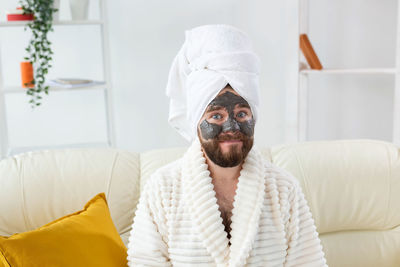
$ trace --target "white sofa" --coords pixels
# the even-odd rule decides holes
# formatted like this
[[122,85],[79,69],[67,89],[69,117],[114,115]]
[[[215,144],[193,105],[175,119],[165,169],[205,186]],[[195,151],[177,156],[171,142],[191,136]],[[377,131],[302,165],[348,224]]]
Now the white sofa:
[[[274,146],[262,149],[264,156],[273,163],[289,171],[299,179],[313,215],[322,242],[329,266],[334,267],[375,267],[400,266],[400,155],[398,147],[390,143],[374,140],[350,140],[323,141]],[[85,203],[99,192],[105,192],[107,197],[113,221],[126,245],[140,191],[144,183],[154,170],[163,165],[180,157],[187,148],[164,149],[140,153],[114,149],[76,149],[50,150],[24,153],[0,161],[0,235],[6,236],[34,229],[64,215],[82,209]]]

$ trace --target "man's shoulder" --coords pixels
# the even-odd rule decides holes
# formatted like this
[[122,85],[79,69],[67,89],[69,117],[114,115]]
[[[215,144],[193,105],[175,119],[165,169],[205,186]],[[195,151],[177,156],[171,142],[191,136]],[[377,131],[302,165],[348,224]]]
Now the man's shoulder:
[[146,182],[146,184],[149,183],[153,186],[152,187],[156,186],[167,185],[172,184],[174,179],[176,179],[180,177],[182,161],[182,157],[181,157],[160,167],[153,172],[150,176]]
[[182,157],[168,163],[157,169],[155,171],[153,175],[153,176],[157,176],[168,177],[174,176],[181,171]]
[[284,168],[280,167],[273,163],[267,160],[265,160],[265,170],[267,174],[266,176],[267,182],[266,180],[267,183],[269,179],[274,179],[279,187],[280,186],[286,187],[291,189],[300,186],[299,180],[290,172]]
[[257,164],[263,165],[265,173],[266,173],[265,177],[267,180],[270,179],[275,179],[277,183],[279,183],[298,184],[298,180],[294,177],[294,175],[287,170],[279,166],[273,162],[271,160],[270,156],[265,155],[260,147],[256,146],[254,146],[253,151],[254,149],[253,156],[256,160],[255,161],[260,163]]

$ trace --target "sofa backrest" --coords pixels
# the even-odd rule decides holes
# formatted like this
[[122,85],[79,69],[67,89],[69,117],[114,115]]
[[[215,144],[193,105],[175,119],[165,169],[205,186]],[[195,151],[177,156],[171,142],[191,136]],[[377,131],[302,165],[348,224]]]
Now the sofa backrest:
[[[299,180],[315,221],[326,255],[329,266],[400,266],[400,168],[399,147],[387,142],[374,140],[338,140],[336,141],[318,141],[274,146],[260,150],[267,160],[291,173]],[[186,148],[162,149],[139,153],[114,149],[86,148],[39,151],[17,155],[0,161],[0,235],[9,235],[34,229],[64,215],[82,209],[85,203],[99,192],[106,192],[112,218],[125,244],[128,242],[128,237],[141,187],[152,173],[158,168],[182,156]]]
[[105,192],[112,218],[125,244],[126,244],[133,217],[133,210],[137,203],[139,197],[140,179],[140,154],[112,149],[91,148],[79,149],[61,149],[30,152],[3,159],[0,163],[0,235],[6,236],[35,229],[58,218],[82,209],[87,202],[98,193]]
[[299,143],[300,144],[275,146],[271,148],[272,162],[276,165],[289,171],[300,181],[302,188],[311,210],[324,248],[329,266],[346,267],[353,267],[400,266],[400,152],[399,147],[387,142],[375,140],[358,139],[354,140],[320,141]]

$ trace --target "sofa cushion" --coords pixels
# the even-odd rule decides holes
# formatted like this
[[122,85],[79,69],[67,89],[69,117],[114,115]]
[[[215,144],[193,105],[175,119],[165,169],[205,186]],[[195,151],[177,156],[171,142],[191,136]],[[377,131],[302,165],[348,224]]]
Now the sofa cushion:
[[83,210],[67,215],[41,227],[33,231],[13,235],[10,237],[0,237],[0,251],[10,266],[122,266],[127,266],[127,250],[120,237],[112,221],[107,204],[105,194],[101,193],[90,200],[85,206]]

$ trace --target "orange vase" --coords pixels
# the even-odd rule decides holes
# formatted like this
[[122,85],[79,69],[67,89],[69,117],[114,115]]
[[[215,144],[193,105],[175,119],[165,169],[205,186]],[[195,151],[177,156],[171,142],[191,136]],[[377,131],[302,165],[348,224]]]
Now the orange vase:
[[34,78],[33,73],[33,68],[32,64],[28,61],[24,61],[26,62],[21,62],[20,65],[21,74],[22,86],[24,88],[33,88],[34,86],[33,82]]

